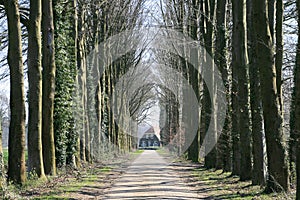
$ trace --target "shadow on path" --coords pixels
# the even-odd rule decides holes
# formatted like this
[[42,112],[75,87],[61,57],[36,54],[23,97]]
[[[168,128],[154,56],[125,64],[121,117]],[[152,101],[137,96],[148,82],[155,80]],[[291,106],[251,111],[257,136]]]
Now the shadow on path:
[[127,169],[125,173],[118,179],[117,178],[115,182],[111,188],[104,191],[104,199],[108,200],[113,199],[125,199],[130,200],[147,199],[190,199],[188,200],[197,199],[205,199],[205,196],[201,196],[186,182],[188,177],[184,177],[178,173],[178,171],[172,169],[177,166],[169,165],[156,151],[152,150],[147,150],[142,153]]

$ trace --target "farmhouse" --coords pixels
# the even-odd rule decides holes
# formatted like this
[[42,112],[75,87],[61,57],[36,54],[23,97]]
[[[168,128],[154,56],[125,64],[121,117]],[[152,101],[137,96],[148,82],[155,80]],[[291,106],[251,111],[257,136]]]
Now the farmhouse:
[[147,130],[139,141],[139,147],[141,148],[154,147],[158,147],[160,146],[160,142],[157,136],[156,135],[153,127],[152,127]]

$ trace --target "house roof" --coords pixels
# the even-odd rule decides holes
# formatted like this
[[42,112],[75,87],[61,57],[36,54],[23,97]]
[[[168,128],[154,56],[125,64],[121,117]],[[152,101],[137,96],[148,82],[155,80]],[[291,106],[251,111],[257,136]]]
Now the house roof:
[[155,128],[151,127],[144,133],[155,133],[154,129]]

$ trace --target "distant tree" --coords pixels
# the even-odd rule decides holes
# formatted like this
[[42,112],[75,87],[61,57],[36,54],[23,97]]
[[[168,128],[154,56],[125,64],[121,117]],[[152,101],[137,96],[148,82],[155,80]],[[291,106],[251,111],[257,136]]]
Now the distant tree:
[[6,93],[4,92],[6,91],[1,91],[0,94],[0,120],[3,120],[3,117],[9,117],[10,108],[9,107],[9,98],[8,98]]

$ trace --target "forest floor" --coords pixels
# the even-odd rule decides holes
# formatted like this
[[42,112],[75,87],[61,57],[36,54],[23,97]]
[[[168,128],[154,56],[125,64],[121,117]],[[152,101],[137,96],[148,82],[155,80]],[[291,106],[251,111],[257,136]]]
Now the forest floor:
[[240,182],[237,177],[232,176],[228,173],[224,173],[220,170],[205,170],[202,165],[189,162],[182,159],[174,159],[164,151],[144,150],[146,151],[138,151],[129,155],[116,158],[104,164],[95,164],[86,167],[84,171],[67,173],[69,175],[62,175],[43,182],[32,183],[18,190],[21,199],[126,199],[135,200],[142,199],[174,199],[178,200],[183,199],[250,199],[295,199],[295,195],[294,190],[288,194],[284,193],[267,195],[263,193],[263,189],[258,186],[252,186],[250,181],[246,182]]

